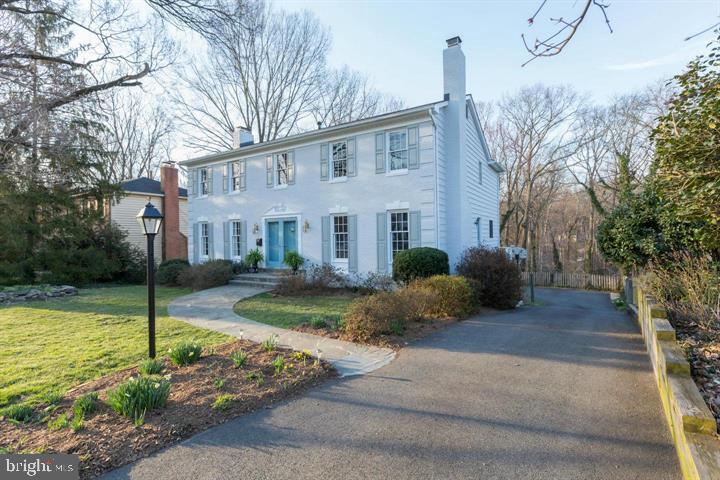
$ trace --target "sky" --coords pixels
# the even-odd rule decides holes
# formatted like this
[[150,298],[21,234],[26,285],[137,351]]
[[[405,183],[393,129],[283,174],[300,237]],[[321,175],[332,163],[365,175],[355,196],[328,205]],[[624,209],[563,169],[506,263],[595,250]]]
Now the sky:
[[331,30],[333,41],[330,64],[337,67],[346,65],[369,76],[379,90],[403,99],[409,107],[442,98],[442,52],[447,38],[460,35],[467,64],[467,90],[478,101],[493,101],[524,86],[537,83],[552,84],[568,84],[599,102],[671,77],[682,71],[687,62],[705,51],[705,46],[714,36],[710,32],[689,41],[684,39],[720,21],[720,0],[690,0],[680,1],[658,0],[604,0],[613,31],[610,33],[600,10],[593,7],[567,49],[557,56],[537,59],[524,67],[520,66],[530,58],[522,43],[521,33],[531,42],[537,37],[554,32],[554,26],[549,19],[558,17],[573,18],[584,2],[580,0],[549,0],[531,28],[526,22],[543,0],[482,0],[476,1],[380,0],[275,0],[276,7],[292,11],[306,9],[312,11]]

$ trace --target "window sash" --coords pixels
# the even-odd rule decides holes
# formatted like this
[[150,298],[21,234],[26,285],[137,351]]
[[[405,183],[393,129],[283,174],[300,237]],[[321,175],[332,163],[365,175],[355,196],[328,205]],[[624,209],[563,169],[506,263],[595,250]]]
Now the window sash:
[[405,130],[400,132],[390,132],[388,135],[388,145],[389,167],[389,171],[408,169],[408,156],[407,133]]
[[390,212],[391,254],[393,260],[398,252],[409,249],[409,214],[406,210],[405,212]]
[[231,255],[234,257],[241,257],[241,221],[231,221]]
[[341,178],[347,176],[347,142],[343,141],[339,142],[333,143],[331,147],[332,153],[332,166],[333,178]]
[[209,191],[208,176],[208,172],[206,168],[202,168],[201,170],[200,168],[200,194],[203,195],[208,195]]
[[284,153],[276,155],[276,185],[284,185],[288,184],[288,162],[287,153]]
[[347,215],[340,215],[336,216],[333,216],[333,255],[334,259],[339,260],[347,260],[349,257],[349,242],[348,219]]
[[231,163],[231,191],[237,191],[241,190],[244,186],[245,165],[245,161],[236,161]]
[[200,236],[201,244],[201,254],[206,257],[209,256],[209,232],[207,223],[201,223],[201,232]]

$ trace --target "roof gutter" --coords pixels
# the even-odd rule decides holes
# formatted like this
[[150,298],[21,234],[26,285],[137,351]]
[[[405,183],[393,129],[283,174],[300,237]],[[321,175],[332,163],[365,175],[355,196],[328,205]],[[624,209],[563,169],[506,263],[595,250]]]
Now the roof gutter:
[[192,167],[201,164],[217,162],[259,154],[263,152],[306,142],[310,139],[319,139],[336,135],[348,130],[357,129],[381,122],[386,123],[403,118],[427,114],[433,106],[441,106],[448,102],[435,102],[394,112],[335,126],[306,132],[274,140],[227,151],[180,161],[180,165]]

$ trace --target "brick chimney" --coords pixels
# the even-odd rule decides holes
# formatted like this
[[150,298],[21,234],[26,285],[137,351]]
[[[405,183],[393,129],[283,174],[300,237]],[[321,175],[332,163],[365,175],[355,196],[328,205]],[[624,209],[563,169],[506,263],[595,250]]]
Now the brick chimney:
[[180,232],[180,213],[179,198],[178,171],[173,162],[164,162],[161,166],[160,172],[161,182],[161,189],[164,195],[163,200],[163,213],[164,217],[162,229],[163,236],[162,257],[163,260],[178,258],[187,258],[187,238]]

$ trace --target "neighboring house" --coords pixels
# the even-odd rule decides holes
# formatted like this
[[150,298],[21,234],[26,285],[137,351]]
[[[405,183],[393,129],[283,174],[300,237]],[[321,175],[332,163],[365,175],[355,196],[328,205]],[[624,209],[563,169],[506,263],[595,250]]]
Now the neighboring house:
[[130,243],[139,247],[144,253],[147,249],[147,240],[138,223],[136,217],[139,211],[150,201],[164,216],[161,232],[155,238],[155,254],[157,259],[187,258],[187,227],[188,223],[187,210],[187,189],[178,187],[178,171],[173,164],[166,163],[161,166],[161,180],[157,181],[144,177],[122,181],[120,184],[122,191],[120,198],[104,203],[104,216],[128,233],[127,239]]
[[214,259],[242,260],[248,250],[257,247],[263,251],[266,267],[282,269],[284,252],[296,250],[311,263],[330,263],[349,272],[391,272],[394,255],[399,251],[420,246],[437,247],[447,252],[453,267],[464,248],[477,245],[499,246],[499,174],[503,169],[490,157],[473,100],[465,91],[465,59],[458,37],[453,37],[443,52],[444,97],[441,101],[258,144],[252,143],[252,134],[244,128],[236,131],[233,150],[180,162],[189,170],[190,186],[189,222],[192,227],[188,254],[193,263]]

